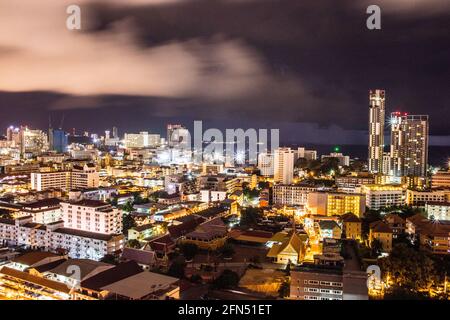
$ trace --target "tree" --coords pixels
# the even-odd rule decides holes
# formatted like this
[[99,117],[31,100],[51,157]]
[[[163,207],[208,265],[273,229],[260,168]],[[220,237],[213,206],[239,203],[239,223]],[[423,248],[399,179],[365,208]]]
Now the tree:
[[202,282],[202,277],[198,274],[193,274],[190,278],[190,280],[192,283],[196,283],[197,284]]
[[190,261],[193,260],[193,259],[198,252],[198,247],[196,244],[190,243],[185,243],[180,245],[180,249],[182,253],[186,260],[186,261]]
[[124,205],[122,206],[122,210],[124,210],[124,211],[129,213],[133,211],[134,209],[133,205],[131,201],[129,201]]
[[129,214],[124,214],[122,218],[122,230],[123,234],[127,234],[129,229],[136,227],[136,223],[133,217]]
[[382,244],[378,239],[374,239],[371,243],[370,245],[371,249],[371,256],[375,258],[381,255],[382,251]]
[[258,219],[262,218],[261,209],[249,207],[242,210],[241,215],[240,222],[240,226],[244,226],[248,227],[250,226],[254,226],[258,223]]
[[278,291],[280,297],[282,298],[289,297],[290,293],[290,283],[288,281],[284,281],[281,285]]
[[168,275],[175,277],[180,279],[185,277],[185,269],[186,265],[185,260],[179,257],[172,262],[168,270]]
[[114,255],[110,254],[107,254],[101,258],[100,261],[101,262],[111,264],[116,264],[118,263],[116,257]]
[[222,254],[224,258],[231,258],[235,252],[234,247],[230,242],[226,242],[220,249],[220,251]]
[[239,282],[239,275],[235,272],[231,270],[227,269],[225,269],[220,276],[213,281],[212,286],[213,288],[218,289],[228,289],[233,288],[237,286]]
[[141,246],[140,242],[136,239],[130,239],[129,241],[128,239],[127,246],[131,248],[140,249],[141,247]]
[[433,262],[425,253],[416,250],[403,243],[401,243],[394,246],[389,256],[378,260],[384,275],[389,274],[390,276],[390,281],[393,282],[394,286],[405,288],[417,292],[420,290],[428,290],[436,280],[437,274]]

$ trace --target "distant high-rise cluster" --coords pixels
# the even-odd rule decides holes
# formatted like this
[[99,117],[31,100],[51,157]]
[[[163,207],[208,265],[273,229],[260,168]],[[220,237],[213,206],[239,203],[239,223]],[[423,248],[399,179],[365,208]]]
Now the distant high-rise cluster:
[[395,112],[391,113],[389,124],[391,129],[391,143],[390,150],[386,152],[384,148],[385,106],[385,90],[371,90],[369,94],[369,157],[368,161],[369,165],[369,172],[376,174],[382,174],[397,177],[413,176],[414,177],[425,177],[428,169],[428,146],[429,122],[428,115],[410,115],[406,113]]

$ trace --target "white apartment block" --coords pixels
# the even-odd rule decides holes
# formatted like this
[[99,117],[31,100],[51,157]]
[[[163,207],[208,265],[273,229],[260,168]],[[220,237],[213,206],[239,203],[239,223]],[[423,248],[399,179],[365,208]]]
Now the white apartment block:
[[226,199],[227,197],[227,192],[225,191],[204,190],[203,190],[200,190],[200,201],[203,202],[209,203],[212,202],[222,201]]
[[161,141],[160,136],[159,134],[150,134],[147,132],[141,132],[137,134],[130,133],[126,133],[124,137],[125,143],[126,148],[137,148],[154,147],[159,146]]
[[273,203],[275,204],[293,206],[297,206],[306,205],[308,200],[308,193],[317,191],[317,187],[312,186],[296,185],[275,185],[273,188]]
[[83,167],[76,166],[70,171],[39,172],[35,172],[31,173],[31,188],[37,191],[41,191],[53,188],[68,190],[80,188],[95,188],[99,186],[99,174],[94,165],[87,164]]
[[307,150],[303,147],[301,147],[297,149],[297,158],[304,158],[308,160],[316,160],[317,158],[317,151],[315,150]]
[[106,234],[122,233],[122,211],[102,201],[85,199],[75,202],[62,202],[61,205],[62,215],[65,227],[73,229]]
[[32,222],[36,223],[45,224],[54,223],[52,222],[60,221],[62,217],[62,214],[60,206],[60,200],[56,198],[49,198],[26,203],[25,203],[19,213],[20,216],[32,216]]
[[259,168],[261,176],[269,177],[274,175],[274,158],[273,154],[267,153],[260,153],[258,156],[258,170]]
[[366,198],[366,206],[370,209],[374,210],[378,210],[384,208],[395,206],[401,206],[405,204],[405,195],[402,186],[398,185],[383,185],[372,184],[368,185],[361,185],[361,193],[365,194]]
[[450,202],[430,202],[425,204],[425,210],[427,214],[427,218],[429,219],[433,218],[435,220],[446,221],[450,221]]
[[106,234],[96,233],[72,229],[63,227],[64,223],[60,221],[49,224],[40,224],[32,222],[33,218],[29,215],[14,219],[0,219],[0,239],[3,244],[8,245],[23,245],[32,249],[41,249],[49,251],[65,250],[70,258],[77,258],[99,260],[107,254],[112,254],[123,249],[124,243],[124,237],[120,234]]
[[429,202],[450,202],[450,189],[443,189],[441,190],[422,191],[412,190],[407,190],[406,197],[406,203],[413,206],[424,205]]
[[290,184],[293,182],[294,164],[294,151],[290,148],[277,148],[274,153],[274,182],[279,183],[286,184]]

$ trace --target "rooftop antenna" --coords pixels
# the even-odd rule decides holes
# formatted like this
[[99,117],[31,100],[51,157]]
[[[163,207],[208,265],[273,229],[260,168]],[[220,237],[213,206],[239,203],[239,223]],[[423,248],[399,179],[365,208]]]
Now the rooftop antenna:
[[63,114],[61,120],[59,128],[61,131],[62,129],[65,117],[65,114]]

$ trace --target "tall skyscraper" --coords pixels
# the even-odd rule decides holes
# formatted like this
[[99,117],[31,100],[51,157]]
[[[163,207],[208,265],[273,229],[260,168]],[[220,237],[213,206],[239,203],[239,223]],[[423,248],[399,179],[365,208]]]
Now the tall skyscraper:
[[274,160],[273,164],[274,168],[274,182],[279,183],[286,184],[290,184],[293,182],[294,162],[294,151],[290,148],[277,148],[274,153]]
[[50,128],[49,131],[49,140],[50,150],[53,150],[58,152],[59,153],[63,153],[67,151],[68,141],[67,133],[60,129],[56,129]]
[[429,126],[428,115],[411,115],[395,112],[391,114],[391,150],[392,174],[397,177],[406,176],[425,177],[428,166],[428,140]]
[[118,129],[117,127],[113,127],[112,130],[112,134],[114,139],[118,139],[119,138]]
[[381,173],[383,170],[383,160],[384,138],[385,107],[385,90],[370,90],[369,97],[369,152],[368,156],[369,168],[369,172],[374,173]]

